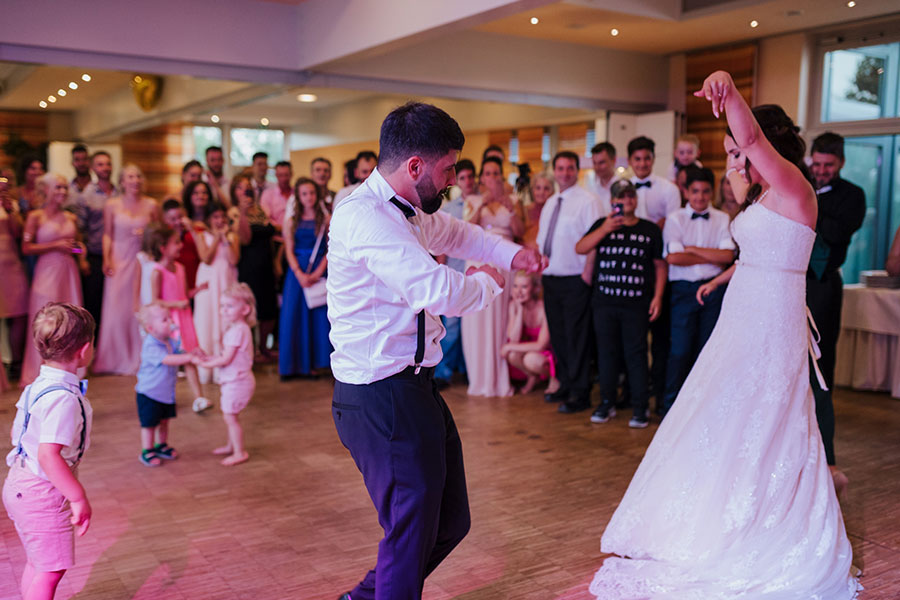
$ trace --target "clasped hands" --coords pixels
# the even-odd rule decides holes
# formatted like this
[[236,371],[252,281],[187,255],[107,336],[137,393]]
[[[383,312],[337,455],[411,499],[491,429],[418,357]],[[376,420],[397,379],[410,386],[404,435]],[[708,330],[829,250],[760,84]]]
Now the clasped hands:
[[[512,271],[524,271],[527,273],[540,273],[548,266],[549,259],[539,253],[536,249],[530,248],[521,248],[514,257],[511,264]],[[503,288],[506,282],[500,271],[493,266],[486,264],[478,267],[472,266],[467,269],[466,275],[470,276],[478,272],[484,272],[491,276],[498,285]]]

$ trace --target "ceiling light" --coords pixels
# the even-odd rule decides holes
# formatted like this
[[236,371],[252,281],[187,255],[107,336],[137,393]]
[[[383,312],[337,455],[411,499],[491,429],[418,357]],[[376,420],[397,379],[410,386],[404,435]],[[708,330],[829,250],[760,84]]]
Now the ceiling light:
[[48,100],[50,103],[54,103],[58,100],[57,99],[54,95],[50,95],[49,97],[48,95]]
[[314,94],[308,93],[302,93],[297,95],[297,100],[301,102],[309,103],[317,101],[318,97]]
[[211,122],[215,123],[219,123],[220,122],[220,118],[217,114],[213,114],[210,118]]
[[73,90],[77,90],[78,88],[78,84],[73,81],[71,82],[69,82],[68,87]]
[[614,35],[614,37],[619,35],[619,31],[617,28],[613,28],[610,32],[613,37]]
[[60,88],[57,93],[60,97],[63,97],[67,95],[67,91],[65,89],[61,88]]
[[752,20],[750,23],[750,27],[753,28],[759,27],[758,26],[759,24],[757,20]]
[[88,74],[86,73],[82,75],[81,78],[84,82],[90,82],[91,80],[91,76]]
[[853,0],[849,0],[851,1],[847,2],[847,6],[851,8],[856,6],[856,2]]
[[264,117],[260,119],[260,124],[265,127],[269,125],[270,122],[268,118]]
[[43,100],[39,102],[39,106],[42,108],[47,108],[48,105],[46,101]]
[[536,17],[531,17],[530,22],[532,25],[536,25],[539,23],[539,19]]

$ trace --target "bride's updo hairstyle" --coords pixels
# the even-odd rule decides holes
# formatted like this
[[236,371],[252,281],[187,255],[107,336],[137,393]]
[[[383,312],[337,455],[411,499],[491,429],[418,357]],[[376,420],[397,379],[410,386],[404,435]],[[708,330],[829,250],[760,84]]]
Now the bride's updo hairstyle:
[[[769,104],[753,107],[752,112],[765,136],[779,154],[792,163],[809,179],[809,173],[804,161],[806,144],[799,134],[800,129],[796,126],[792,120],[779,105]],[[740,208],[739,212],[744,210],[759,198],[762,190],[760,183],[753,183],[749,188],[745,199]],[[748,171],[751,163],[747,158],[745,167]],[[726,133],[733,138],[733,134],[729,128]]]

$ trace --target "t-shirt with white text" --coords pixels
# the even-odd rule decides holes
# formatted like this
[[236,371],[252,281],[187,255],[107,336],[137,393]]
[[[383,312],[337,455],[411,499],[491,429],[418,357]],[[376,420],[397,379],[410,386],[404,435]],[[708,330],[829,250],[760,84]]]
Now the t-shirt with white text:
[[[593,302],[602,304],[624,306],[644,306],[649,304],[653,297],[655,285],[655,270],[654,259],[662,259],[663,244],[661,231],[655,223],[640,218],[636,224],[622,227],[606,236],[596,247],[596,256],[593,277]],[[596,221],[589,231],[594,231],[602,225],[605,217]]]

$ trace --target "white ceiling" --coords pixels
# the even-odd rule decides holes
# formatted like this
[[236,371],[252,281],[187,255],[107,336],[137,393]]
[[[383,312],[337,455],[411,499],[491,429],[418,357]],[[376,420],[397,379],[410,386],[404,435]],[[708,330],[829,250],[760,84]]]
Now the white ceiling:
[[[222,123],[245,126],[257,125],[261,117],[269,118],[271,127],[328,128],[322,121],[326,115],[345,115],[339,108],[401,102],[410,96],[441,96],[442,87],[431,81],[416,86],[414,75],[407,82],[393,70],[367,81],[352,65],[372,65],[380,61],[403,66],[404,47],[415,52],[425,48],[450,63],[466,49],[443,43],[448,39],[482,39],[475,36],[490,36],[501,41],[500,47],[521,47],[521,43],[548,43],[547,50],[563,46],[584,48],[584,60],[607,60],[617,52],[660,56],[884,15],[898,12],[897,0],[858,0],[856,6],[848,9],[846,0],[708,1],[696,0],[687,4],[707,7],[680,14],[681,1],[633,0],[624,5],[618,0],[571,0],[551,3],[536,1],[511,2],[498,16],[458,21],[456,32],[426,32],[373,49],[360,56],[351,53],[333,65],[326,64],[311,71],[279,72],[279,78],[265,79],[265,72],[239,82],[228,76],[217,82],[184,74],[197,72],[182,66],[182,74],[165,76],[171,93],[163,109],[150,114],[136,112],[128,91],[133,71],[0,62],[0,109],[39,110],[38,102],[75,80],[80,86],[44,110],[73,115],[73,120],[102,124],[105,110],[110,124],[92,128],[106,137],[166,120],[189,120],[208,124],[210,115],[218,114]],[[592,109],[573,92],[574,103],[556,103],[522,84],[522,89],[498,88],[492,97],[491,74],[479,69],[479,63],[494,64],[476,59],[470,66],[476,92],[468,94],[471,102],[516,102],[521,105],[582,107],[581,113],[548,110],[547,121],[565,114],[581,114]],[[241,0],[249,7],[272,3],[313,9],[318,0]],[[496,112],[497,127],[516,125],[503,122],[504,113],[520,119],[522,113],[511,109]],[[317,94],[318,100],[311,104],[298,103],[296,96],[301,92]],[[455,84],[442,86],[447,98],[467,98],[452,91]],[[93,81],[82,84],[81,73],[90,72]],[[518,56],[501,56],[503,62],[514,63]],[[316,86],[297,86],[303,80],[315,81]],[[759,22],[757,29],[749,26],[751,18]],[[619,36],[609,35],[613,26],[619,30]],[[537,26],[530,23],[531,16],[539,19]]]

